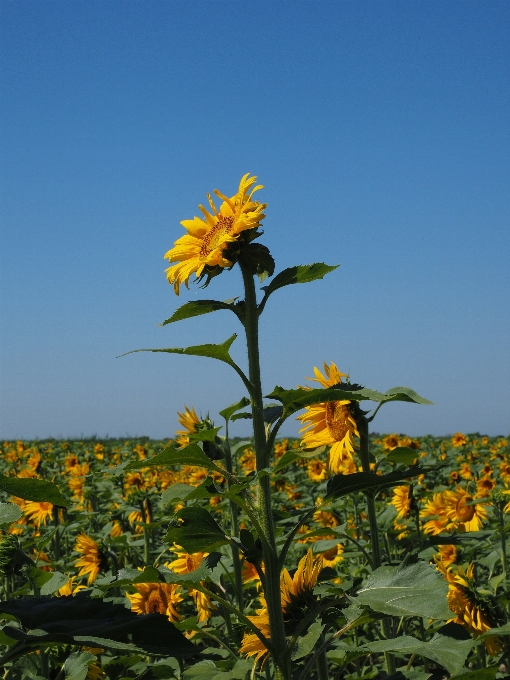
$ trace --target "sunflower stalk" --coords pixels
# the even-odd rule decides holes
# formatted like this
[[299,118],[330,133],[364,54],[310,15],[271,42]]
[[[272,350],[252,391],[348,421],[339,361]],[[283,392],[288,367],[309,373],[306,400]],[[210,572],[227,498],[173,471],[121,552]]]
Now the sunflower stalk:
[[[276,677],[285,680],[290,679],[290,663],[284,659],[283,654],[287,645],[281,601],[280,582],[280,567],[278,560],[273,518],[270,479],[268,475],[259,476],[258,489],[258,511],[261,527],[264,533],[263,549],[265,569],[265,586],[264,593],[267,604],[272,647],[279,652],[279,656],[273,659],[275,663]],[[267,441],[264,421],[258,338],[258,323],[259,313],[257,302],[254,277],[241,259],[239,263],[242,272],[245,294],[244,325],[247,345],[249,369],[249,379],[252,385],[251,401],[257,473],[269,466],[270,452]]]
[[[379,534],[375,501],[375,494],[370,491],[365,492],[370,531],[370,539],[372,555],[372,564],[375,569],[379,568],[382,564]],[[354,414],[360,438],[360,457],[363,471],[370,473],[369,425],[369,421],[361,410],[358,404],[354,402],[353,407]],[[388,652],[384,653],[386,669],[389,675],[396,672],[396,666],[394,656]],[[391,622],[387,617],[382,620],[382,629],[384,637],[387,639],[392,637]]]
[[[238,608],[242,613],[244,610],[242,572],[242,568],[239,550],[237,546],[232,543],[231,548],[233,564],[235,589]],[[233,464],[230,446],[228,436],[228,420],[226,426],[225,453],[225,460],[226,468],[229,473],[229,477],[227,478],[228,488],[232,487],[232,482],[231,477],[233,473]],[[230,500],[231,532],[232,536],[239,537],[239,510],[237,505],[234,501]]]

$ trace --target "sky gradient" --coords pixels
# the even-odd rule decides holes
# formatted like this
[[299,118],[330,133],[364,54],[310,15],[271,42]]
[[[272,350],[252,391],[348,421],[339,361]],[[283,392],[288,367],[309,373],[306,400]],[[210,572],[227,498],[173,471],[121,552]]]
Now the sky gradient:
[[[281,290],[273,296],[261,321],[262,372],[266,394],[277,384],[292,389],[326,361],[333,361],[354,381],[378,390],[406,384],[434,402],[434,406],[385,405],[372,425],[376,431],[445,435],[458,431],[509,434],[507,387],[510,381],[509,237],[510,5],[506,2],[327,2],[140,1],[10,2],[2,1],[1,360],[1,438],[172,435],[185,403],[221,422],[216,413],[245,394],[237,375],[227,366],[209,359],[155,354],[116,355],[141,347],[178,347],[224,340],[239,329],[234,316],[224,311],[161,328],[157,326],[185,301],[202,298],[228,299],[242,293],[239,271],[224,272],[204,291],[193,285],[178,298],[165,280],[163,255],[184,232],[179,221],[191,218],[212,188],[233,195],[244,172],[255,174],[266,188],[258,196],[268,204],[262,242],[272,250],[278,269],[319,261],[342,266],[322,281]],[[241,333],[231,353],[242,364],[246,359]],[[295,436],[298,424],[289,421],[282,433]],[[239,421],[233,434],[247,434],[247,421]]]

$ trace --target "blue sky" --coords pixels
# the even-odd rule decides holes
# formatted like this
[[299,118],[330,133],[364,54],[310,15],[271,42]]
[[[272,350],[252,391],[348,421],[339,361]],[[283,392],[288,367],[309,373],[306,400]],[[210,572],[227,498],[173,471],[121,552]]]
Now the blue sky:
[[[263,241],[271,250],[279,268],[318,261],[343,265],[320,283],[290,287],[275,294],[262,318],[263,387],[294,387],[324,361],[333,361],[355,381],[379,390],[406,384],[433,401],[435,406],[386,405],[372,424],[377,431],[443,435],[457,431],[508,434],[509,336],[509,54],[510,10],[509,2],[327,2],[139,1],[3,2],[2,6],[2,222],[1,303],[2,437],[172,435],[184,403],[210,415],[243,396],[243,385],[227,366],[207,359],[151,354],[115,357],[137,347],[176,347],[222,341],[240,329],[226,311],[161,328],[155,326],[188,299],[236,297],[242,290],[238,271],[226,272],[203,291],[193,286],[178,299],[165,279],[163,255],[183,232],[180,221],[197,214],[197,206],[214,187],[233,195],[242,174],[255,173],[266,187],[259,197],[268,204]],[[246,355],[240,335],[232,353],[243,364]],[[240,421],[235,434],[247,433],[246,421]],[[297,426],[290,422],[284,434],[296,434]]]

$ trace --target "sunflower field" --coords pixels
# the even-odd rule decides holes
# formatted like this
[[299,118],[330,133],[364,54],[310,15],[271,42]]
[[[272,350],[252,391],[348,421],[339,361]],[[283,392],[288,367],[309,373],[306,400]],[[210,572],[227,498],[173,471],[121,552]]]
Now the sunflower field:
[[[233,197],[214,191],[221,202],[219,209],[208,194],[210,210],[200,206],[203,217],[181,222],[186,232],[165,255],[171,264],[166,274],[177,295],[193,274],[205,287],[218,275],[238,265],[243,275],[244,299],[192,301],[180,306],[163,325],[224,309],[234,313],[244,332],[248,354],[247,371],[236,364],[228,352],[236,335],[217,345],[138,350],[209,357],[226,363],[240,381],[240,400],[222,410],[217,424],[185,405],[178,418],[182,428],[169,440],[4,441],[0,461],[0,645],[3,679],[62,680],[153,678],[184,680],[347,680],[374,678],[393,680],[479,680],[510,677],[510,585],[507,542],[510,524],[510,461],[508,439],[458,433],[452,437],[381,435],[369,429],[380,408],[398,400],[425,406],[431,403],[406,386],[381,392],[356,384],[332,362],[315,369],[311,383],[297,388],[262,390],[258,349],[258,320],[270,296],[281,287],[318,281],[338,267],[318,263],[293,267],[274,274],[275,264],[268,248],[256,241],[266,205],[255,200],[255,178],[245,175]],[[288,418],[297,419],[301,427],[298,439],[282,438],[279,431]],[[229,437],[229,425],[240,418],[246,421],[247,439]]]

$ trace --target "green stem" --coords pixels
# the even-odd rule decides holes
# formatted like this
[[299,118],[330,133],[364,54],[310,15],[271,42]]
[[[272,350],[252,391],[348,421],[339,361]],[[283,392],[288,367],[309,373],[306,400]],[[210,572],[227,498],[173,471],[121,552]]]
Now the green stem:
[[[265,571],[265,588],[264,593],[268,610],[271,644],[278,654],[273,658],[277,669],[285,680],[290,679],[290,663],[282,661],[286,645],[286,640],[280,590],[280,571],[278,560],[272,511],[272,503],[270,483],[270,477],[266,475],[259,479],[259,502],[258,512],[260,523],[266,539],[263,544]],[[244,326],[246,335],[249,369],[249,380],[252,386],[251,401],[257,472],[269,467],[270,453],[267,444],[263,410],[263,403],[260,368],[258,337],[258,320],[259,316],[254,279],[244,264],[240,260],[240,266],[243,278],[245,294]]]
[[[231,546],[234,574],[234,578],[237,602],[239,610],[242,612],[244,611],[242,573],[242,568],[239,550],[232,542]],[[239,537],[239,512],[237,504],[230,500],[231,530],[232,536]],[[226,426],[225,455],[226,470],[232,475],[233,473],[233,464],[230,446],[228,438],[228,420]],[[228,489],[232,485],[230,477],[228,479]]]
[[[325,648],[318,654],[317,662],[318,680],[329,680],[328,663]],[[324,644],[325,640],[323,633],[319,638],[319,643],[321,644],[321,648]]]

